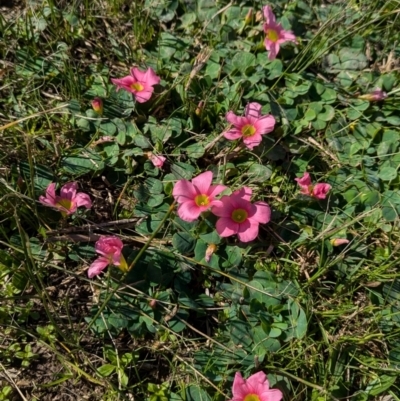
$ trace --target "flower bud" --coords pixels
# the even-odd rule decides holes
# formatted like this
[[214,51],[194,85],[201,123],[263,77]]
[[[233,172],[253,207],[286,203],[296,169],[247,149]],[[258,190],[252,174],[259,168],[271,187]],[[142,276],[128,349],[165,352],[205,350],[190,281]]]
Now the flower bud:
[[101,98],[97,97],[96,97],[92,100],[91,104],[94,111],[101,116],[103,113],[103,102]]
[[253,12],[253,8],[250,8],[245,17],[245,25],[247,25],[251,23],[252,22]]
[[377,89],[372,92],[368,94],[358,96],[359,99],[368,100],[366,101],[374,102],[381,101],[387,98],[387,93],[380,89]]
[[342,245],[350,243],[348,242],[350,241],[344,238],[334,238],[336,239],[331,239],[330,241],[333,246],[338,246]]
[[196,107],[195,113],[199,118],[201,114],[204,107],[204,101],[200,101],[198,104],[197,109]]
[[155,299],[151,299],[149,302],[149,304],[150,308],[155,309],[157,305],[157,300]]
[[[150,156],[148,153],[148,157],[149,159],[153,164],[156,168],[162,168],[164,163],[166,160],[167,159],[163,156],[160,156],[152,154]],[[151,153],[150,151],[149,153]]]
[[207,248],[205,254],[205,260],[208,264],[209,263],[214,252],[216,251],[217,247],[215,244],[210,244]]

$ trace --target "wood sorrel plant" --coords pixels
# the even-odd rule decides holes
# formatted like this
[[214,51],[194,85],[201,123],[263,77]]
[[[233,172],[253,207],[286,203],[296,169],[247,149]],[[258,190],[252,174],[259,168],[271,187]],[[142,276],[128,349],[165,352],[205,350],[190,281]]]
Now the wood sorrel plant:
[[[398,72],[395,67],[397,10],[393,2],[352,2],[278,1],[274,2],[156,1],[141,0],[127,4],[67,2],[33,3],[11,23],[7,12],[0,15],[0,35],[7,40],[7,52],[1,50],[1,125],[0,212],[2,216],[0,234],[0,321],[7,331],[0,358],[11,381],[15,367],[22,367],[17,376],[35,384],[22,389],[28,399],[47,399],[43,392],[55,388],[58,396],[81,382],[101,388],[99,399],[137,398],[141,399],[262,401],[280,398],[297,400],[393,398],[397,394],[399,349],[397,220],[400,212],[398,169]],[[57,371],[47,384],[26,374],[17,351],[27,347],[40,353],[28,373]],[[96,392],[84,386],[73,388],[79,399],[96,396]],[[52,353],[51,368],[40,365]],[[51,336],[43,336],[42,327],[51,327]]]

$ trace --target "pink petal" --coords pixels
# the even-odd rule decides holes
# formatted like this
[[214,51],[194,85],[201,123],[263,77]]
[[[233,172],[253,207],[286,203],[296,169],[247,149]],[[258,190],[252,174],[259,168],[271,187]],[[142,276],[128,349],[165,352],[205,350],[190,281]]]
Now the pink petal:
[[240,138],[241,136],[242,138],[242,132],[239,130],[235,128],[233,128],[228,131],[224,133],[224,137],[229,140],[235,140]]
[[201,213],[205,208],[201,208],[197,206],[195,202],[190,200],[191,201],[186,201],[179,205],[177,212],[179,217],[183,220],[189,222],[195,221],[200,215]]
[[247,379],[246,382],[250,390],[253,391],[256,395],[260,394],[269,390],[269,383],[266,374],[261,371],[254,374]]
[[254,124],[255,127],[257,131],[255,131],[261,135],[272,132],[274,130],[275,122],[275,118],[271,115],[267,115],[258,119]]
[[247,387],[246,382],[243,378],[240,372],[236,372],[233,383],[232,391],[234,398],[235,399],[239,399],[243,400],[246,395],[248,395],[248,391]]
[[192,179],[192,183],[195,189],[197,194],[206,194],[208,195],[212,181],[213,177],[213,173],[211,171],[207,171],[205,172],[200,174],[196,177]]
[[215,197],[228,188],[224,185],[216,184],[218,185],[211,185],[208,191],[208,196],[213,199]]
[[295,178],[295,180],[299,185],[299,186],[303,187],[307,187],[311,185],[312,183],[310,175],[308,172],[305,172],[302,177],[298,178]]
[[252,193],[252,189],[248,187],[242,187],[241,189],[234,191],[232,195],[237,196],[245,200],[250,201],[251,199]]
[[63,199],[74,200],[78,187],[78,183],[76,182],[70,182],[72,183],[68,183],[63,186],[60,191],[60,197]]
[[192,200],[192,202],[197,195],[197,193],[192,183],[187,180],[182,179],[176,182],[174,186],[172,194],[175,199],[178,203],[182,203],[191,200]]
[[115,236],[101,236],[99,240],[96,242],[95,247],[96,252],[100,254],[101,255],[107,256],[111,256],[115,254],[120,255],[123,248],[123,243],[120,238],[119,238]]
[[151,89],[139,91],[134,91],[132,92],[134,95],[138,103],[143,103],[148,101],[151,97],[154,90],[151,86]]
[[269,60],[274,60],[279,52],[280,48],[279,44],[277,42],[273,42],[266,39],[264,43],[265,43],[267,50],[269,50],[268,57]]
[[127,77],[119,78],[120,79],[112,78],[111,80],[113,84],[117,86],[117,89],[121,89],[122,88],[133,93],[133,91],[131,87],[131,85],[137,82],[135,78],[131,76],[125,76]]
[[222,237],[227,237],[233,235],[237,233],[239,229],[239,224],[234,222],[230,217],[222,217],[217,221],[216,226],[216,230],[218,234]]
[[144,76],[144,81],[146,84],[146,86],[153,86],[160,83],[160,77],[156,75],[156,74],[152,68],[150,67],[149,67]]
[[141,83],[145,82],[145,71],[141,71],[140,69],[136,67],[132,67],[130,70],[130,71],[131,76],[136,80],[134,81],[139,82]]
[[156,168],[162,168],[163,165],[166,160],[167,159],[163,156],[152,155],[150,158],[150,160]]
[[213,206],[211,212],[215,215],[219,217],[225,217],[230,218],[231,215],[233,210],[234,210],[233,206],[231,202],[231,197],[229,196],[224,196],[219,200],[220,204],[218,205]]
[[272,12],[272,8],[269,6],[264,6],[263,9],[264,17],[266,21],[268,24],[272,24],[276,23],[276,19],[274,13]]
[[265,224],[269,222],[271,218],[271,210],[268,204],[264,202],[260,201],[258,201],[253,204],[256,208],[256,213],[251,216],[251,220],[253,220],[256,222],[260,223]]
[[247,200],[236,194],[232,194],[230,197],[230,201],[233,207],[233,210],[238,209],[242,209],[246,211],[247,212],[249,216],[253,216],[256,212],[256,206],[251,203]]
[[226,115],[226,119],[229,123],[234,125],[235,127],[239,129],[246,124],[248,120],[244,117],[239,116],[235,115],[232,111],[229,111]]
[[283,393],[280,390],[276,389],[270,389],[270,390],[260,393],[260,401],[281,401],[283,397]]
[[56,201],[56,197],[55,190],[56,184],[54,183],[50,183],[47,188],[46,190],[46,194],[45,196],[41,196],[39,197],[39,201],[43,204],[47,206],[55,206]]
[[91,264],[91,265],[88,270],[88,277],[91,278],[101,273],[109,264],[109,260],[106,258],[102,256],[98,258]]
[[256,132],[255,134],[250,137],[244,137],[243,142],[246,146],[247,148],[252,149],[257,146],[262,142],[262,136],[258,133]]
[[262,106],[259,103],[253,102],[248,104],[247,105],[245,109],[245,116],[248,117],[252,117],[256,119],[258,119],[259,118],[261,114],[261,110]]
[[249,219],[243,222],[244,223],[239,224],[238,235],[239,240],[243,242],[249,242],[253,240],[257,237],[259,229],[259,223],[251,221]]
[[313,190],[312,186],[301,186],[300,191],[300,193],[305,195],[312,196],[312,188]]
[[90,209],[92,206],[92,202],[88,194],[82,193],[77,193],[74,200],[76,202],[76,206],[78,207],[83,206],[87,209]]
[[279,44],[283,43],[287,41],[291,41],[297,43],[296,36],[292,33],[294,32],[282,30],[280,33],[278,42]]
[[319,199],[325,199],[327,195],[327,194],[331,188],[332,187],[328,184],[324,183],[319,183],[314,186],[312,192],[313,196]]

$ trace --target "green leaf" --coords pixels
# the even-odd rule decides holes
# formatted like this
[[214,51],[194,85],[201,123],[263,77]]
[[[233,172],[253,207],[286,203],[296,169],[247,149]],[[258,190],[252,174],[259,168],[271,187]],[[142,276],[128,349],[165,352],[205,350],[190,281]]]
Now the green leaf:
[[397,169],[389,166],[381,166],[378,173],[378,177],[384,181],[389,181],[394,180],[397,176]]
[[328,105],[325,105],[322,112],[319,113],[318,116],[317,116],[319,120],[325,121],[329,121],[333,119],[335,115],[335,110],[332,106]]
[[134,136],[133,141],[135,145],[143,149],[151,148],[151,144],[149,140],[144,135],[138,134]]
[[393,221],[397,219],[400,214],[400,195],[399,191],[387,191],[383,193],[382,204],[381,203],[382,209],[382,216],[388,221]]
[[251,182],[264,182],[270,178],[272,174],[272,168],[269,166],[267,166],[259,164],[252,164],[249,169],[248,168],[247,174],[250,179]]
[[381,374],[378,376],[373,380],[369,383],[365,390],[368,394],[369,395],[374,397],[388,390],[395,382],[398,376],[394,375],[390,376],[385,374]]
[[147,205],[150,207],[156,207],[162,204],[164,200],[165,196],[162,194],[157,194],[159,195],[154,195],[149,198],[147,202]]
[[[40,164],[36,164],[32,167],[32,171],[29,163],[24,161],[19,164],[19,169],[22,176],[25,180],[29,182],[33,182],[35,189],[38,193],[43,191],[47,188],[50,183],[54,181],[54,175],[52,170],[48,167]],[[30,175],[33,171],[33,177]]]
[[115,370],[116,368],[117,367],[111,364],[105,364],[98,368],[97,371],[102,377],[106,377],[110,376]]
[[281,60],[277,59],[275,59],[266,66],[267,71],[269,71],[269,73],[267,77],[269,80],[273,80],[282,75],[283,65]]
[[185,179],[189,180],[191,179],[194,172],[195,172],[195,168],[191,165],[185,163],[179,162],[178,163],[172,164],[171,167],[171,171],[174,176],[179,180],[180,179]]
[[304,119],[307,121],[311,121],[315,119],[316,119],[317,115],[317,112],[316,114],[315,110],[309,108],[304,115]]
[[[168,325],[172,331],[173,330],[175,332],[179,332],[185,329],[186,328],[186,324],[185,322],[188,318],[189,317],[189,313],[187,310],[183,309],[179,309],[175,316],[174,316],[168,321]],[[181,321],[180,319],[185,320]]]
[[178,232],[180,233],[175,233],[172,238],[172,244],[179,252],[183,254],[187,254],[191,252],[194,248],[195,244],[195,241],[193,237],[189,233],[185,232]]
[[189,157],[193,159],[197,159],[201,158],[204,154],[205,152],[205,148],[200,144],[196,143],[189,146],[185,149],[188,154]]
[[91,149],[78,149],[79,154],[74,156],[70,156],[62,158],[60,164],[64,171],[75,176],[79,176],[95,171],[100,171],[104,169],[104,163],[101,157]]
[[197,385],[191,385],[186,388],[186,401],[212,401],[211,397],[199,386]]
[[240,51],[235,54],[232,59],[232,66],[238,70],[240,72],[244,74],[249,67],[254,67],[256,63],[256,58],[254,54],[243,51]]
[[105,122],[100,124],[99,129],[100,133],[101,133],[108,136],[112,136],[116,133],[117,129],[117,127],[113,122],[109,121],[110,122]]
[[226,257],[222,264],[223,267],[229,268],[235,266],[239,266],[242,260],[242,249],[236,246],[226,246],[225,251]]

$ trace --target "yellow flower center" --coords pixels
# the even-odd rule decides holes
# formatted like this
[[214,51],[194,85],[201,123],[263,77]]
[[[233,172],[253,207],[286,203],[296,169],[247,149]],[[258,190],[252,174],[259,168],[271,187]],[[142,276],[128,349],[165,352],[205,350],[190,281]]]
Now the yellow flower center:
[[131,84],[131,88],[139,92],[143,90],[144,88],[142,84],[138,82]]
[[202,194],[195,197],[195,201],[196,205],[200,207],[203,206],[208,206],[210,202],[208,195]]
[[248,124],[244,126],[243,127],[241,131],[243,136],[246,137],[250,137],[254,135],[256,131],[256,129],[253,125],[249,124]]
[[254,394],[249,394],[245,396],[244,401],[260,401],[260,399],[258,395]]
[[71,210],[72,206],[73,206],[73,202],[71,200],[67,199],[61,199],[55,204],[62,207],[67,210]]
[[[242,223],[247,219],[248,215],[247,211],[243,209],[237,209],[233,211],[231,217],[234,222],[238,223]],[[245,397],[245,401],[250,401],[254,399],[250,398],[247,400]]]
[[276,30],[270,29],[268,29],[266,33],[267,37],[267,39],[273,42],[277,42],[279,38],[279,36]]

